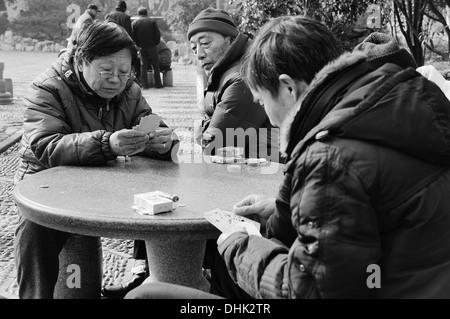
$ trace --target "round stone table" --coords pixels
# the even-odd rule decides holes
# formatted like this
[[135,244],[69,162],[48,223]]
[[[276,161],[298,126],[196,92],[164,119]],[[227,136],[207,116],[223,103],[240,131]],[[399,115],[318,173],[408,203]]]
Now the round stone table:
[[[174,161],[163,161],[140,157],[132,157],[130,162],[111,161],[100,167],[80,167],[64,166],[48,169],[28,177],[17,184],[14,190],[14,198],[22,214],[27,218],[41,225],[54,229],[87,236],[146,240],[151,280],[179,284],[208,291],[209,284],[202,274],[202,264],[207,240],[217,238],[220,232],[204,218],[204,212],[217,208],[231,211],[233,205],[247,195],[255,193],[275,196],[283,176],[283,166],[276,163],[269,167],[252,167],[239,163],[240,167],[211,163],[208,158],[179,158]],[[132,209],[135,194],[158,191],[179,195],[178,207],[174,211],[156,215],[141,215]],[[92,259],[86,269],[96,268],[96,263],[101,265],[101,260]],[[91,290],[84,295],[93,295]],[[80,264],[81,271],[85,268]]]

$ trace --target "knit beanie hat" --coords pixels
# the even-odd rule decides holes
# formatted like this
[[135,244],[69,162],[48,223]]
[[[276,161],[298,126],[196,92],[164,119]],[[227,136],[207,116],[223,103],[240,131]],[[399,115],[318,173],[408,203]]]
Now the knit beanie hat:
[[126,11],[127,7],[127,5],[125,1],[119,1],[116,7],[114,8],[120,10],[124,12]]
[[406,49],[400,47],[394,38],[386,34],[378,32],[375,32],[370,35],[354,48],[354,51],[364,51],[367,55],[367,62],[374,68],[380,67],[386,63],[393,63],[398,65],[403,68],[411,67],[416,69],[417,65],[414,59]]
[[194,18],[193,22],[189,25],[188,32],[188,40],[195,34],[199,32],[206,31],[211,31],[219,33],[228,36],[236,37],[239,33],[234,22],[229,13],[224,10],[211,8],[207,8],[201,12]]

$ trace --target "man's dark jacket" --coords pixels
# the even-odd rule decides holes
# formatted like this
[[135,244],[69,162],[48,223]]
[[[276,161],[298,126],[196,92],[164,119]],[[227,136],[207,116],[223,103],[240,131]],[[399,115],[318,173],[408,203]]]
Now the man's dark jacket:
[[133,39],[138,47],[142,48],[146,48],[153,47],[157,46],[160,42],[161,37],[159,28],[154,19],[147,17],[140,17],[132,22],[132,31]]
[[105,20],[114,22],[123,27],[131,37],[132,36],[131,19],[129,15],[124,12],[119,10],[120,9],[114,9],[116,10],[108,14],[105,18]]
[[[317,74],[292,114],[281,127],[281,150],[288,153],[285,176],[278,193],[275,210],[267,224],[269,239],[237,232],[229,236],[218,248],[234,281],[251,296],[258,298],[342,298],[425,299],[450,298],[450,243],[447,238],[450,224],[450,102],[438,87],[411,68],[404,70],[393,64],[387,64],[376,70],[370,69],[363,56],[347,54],[332,62]],[[326,108],[329,103],[330,111],[312,122],[314,113],[308,111]],[[299,134],[305,123],[311,127],[306,134]]]

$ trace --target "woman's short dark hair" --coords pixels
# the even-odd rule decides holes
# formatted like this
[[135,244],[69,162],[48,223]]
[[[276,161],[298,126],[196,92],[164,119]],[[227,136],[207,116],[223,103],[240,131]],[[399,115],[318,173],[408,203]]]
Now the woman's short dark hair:
[[318,72],[327,64],[342,54],[338,41],[332,33],[326,26],[317,21],[299,16],[283,16],[272,19],[262,27],[253,40],[247,52],[241,70],[244,79],[251,89],[264,88],[274,95],[278,95],[279,75],[286,74],[295,79],[310,83]]
[[78,38],[75,51],[75,59],[79,64],[83,60],[90,62],[96,58],[110,55],[125,49],[129,49],[132,57],[132,67],[137,59],[137,49],[134,42],[125,29],[113,22],[104,21],[102,22],[95,22],[84,29]]

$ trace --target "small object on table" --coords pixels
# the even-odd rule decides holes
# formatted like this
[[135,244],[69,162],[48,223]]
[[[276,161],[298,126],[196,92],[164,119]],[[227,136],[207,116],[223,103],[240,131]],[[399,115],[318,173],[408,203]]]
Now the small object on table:
[[250,166],[255,167],[259,166],[260,164],[264,164],[268,161],[266,159],[262,158],[250,158],[245,160],[246,164]]
[[134,204],[136,204],[131,207],[138,213],[144,215],[153,215],[173,211],[176,207],[176,203],[180,198],[176,195],[171,195],[163,192],[157,191],[153,192],[143,193],[134,195]]
[[119,163],[126,162],[126,160],[125,156],[117,156],[116,161],[117,162],[121,162]]
[[217,149],[216,155],[212,156],[211,157],[211,161],[215,163],[225,164],[234,163],[244,163],[244,159],[242,158],[243,152],[243,148],[241,147],[223,147],[225,148],[221,148]]

